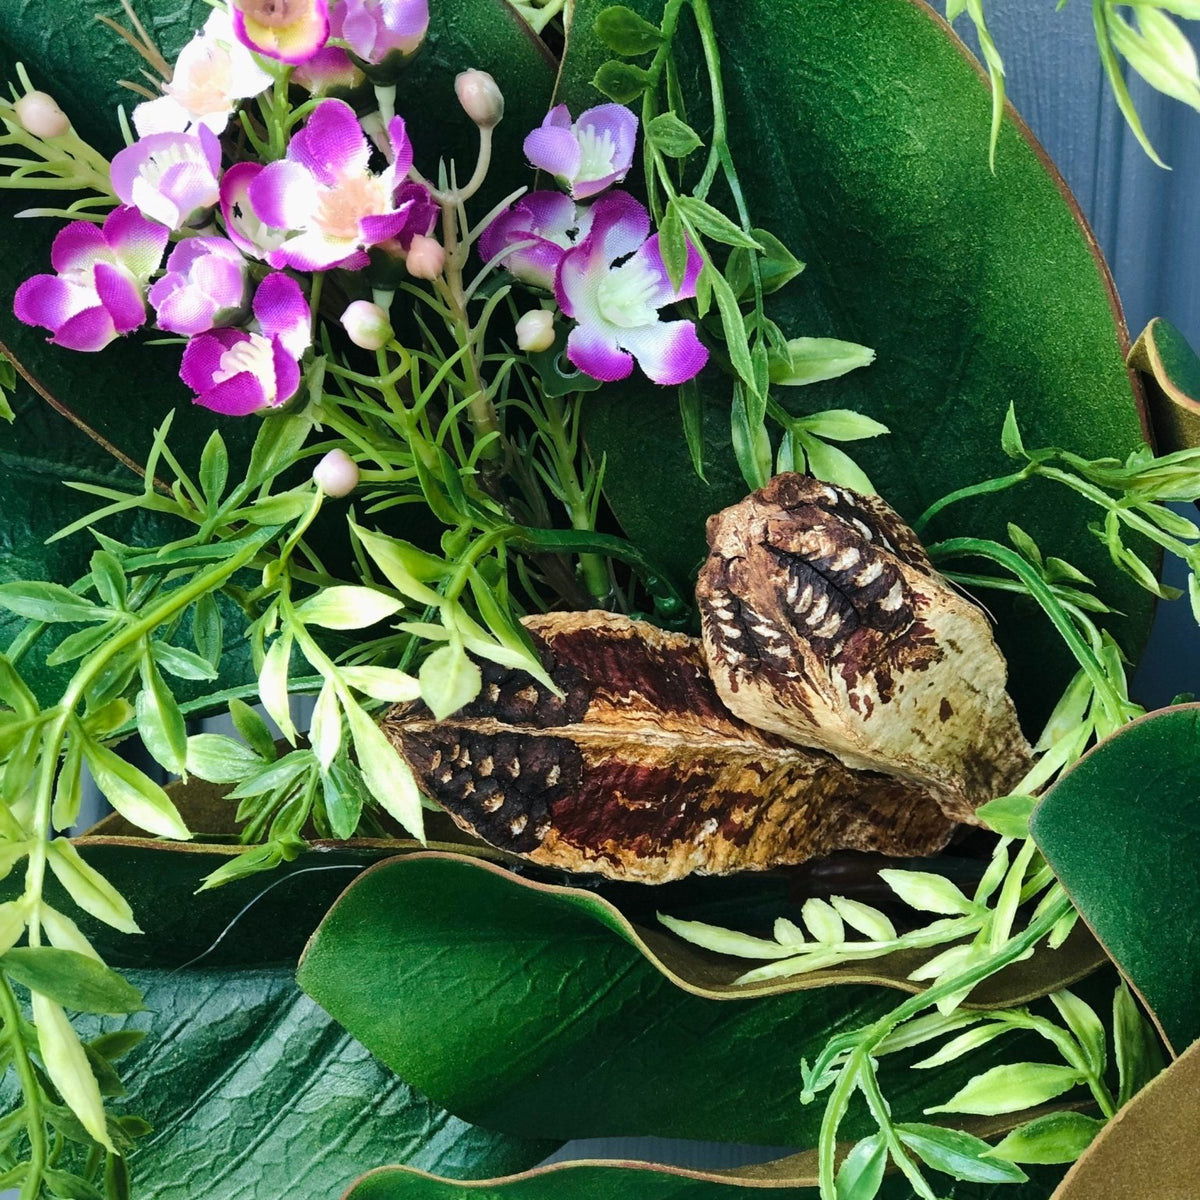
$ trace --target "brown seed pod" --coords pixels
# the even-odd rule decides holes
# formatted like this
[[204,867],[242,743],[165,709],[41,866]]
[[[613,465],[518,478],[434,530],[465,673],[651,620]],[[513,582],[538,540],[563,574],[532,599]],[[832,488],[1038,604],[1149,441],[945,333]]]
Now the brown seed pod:
[[826,753],[802,748],[740,721],[725,708],[712,684],[699,641],[601,611],[529,617],[525,623],[544,648],[545,665],[564,694],[561,699],[523,673],[482,662],[483,690],[475,702],[439,724],[420,703],[392,710],[382,724],[426,790],[467,831],[546,866],[656,884],[692,873],[722,873],[796,863],[843,848],[874,850],[897,856],[933,853],[944,845],[953,827],[924,788],[871,771],[851,770]]
[[894,774],[929,787],[948,816],[970,822],[976,806],[1011,789],[1029,767],[1032,756],[1005,688],[1006,666],[983,612],[959,594],[932,568],[916,536],[882,500],[795,474],[785,474],[708,521],[709,554],[696,588],[709,671],[721,699],[741,719],[803,745],[824,749],[852,767]]

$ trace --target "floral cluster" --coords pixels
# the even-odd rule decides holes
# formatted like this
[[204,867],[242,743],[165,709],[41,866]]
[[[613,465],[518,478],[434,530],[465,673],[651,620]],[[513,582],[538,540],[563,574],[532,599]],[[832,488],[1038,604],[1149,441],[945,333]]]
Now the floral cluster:
[[[376,350],[390,339],[390,287],[380,288],[373,262],[404,263],[410,277],[438,282],[447,268],[444,248],[432,234],[442,210],[460,204],[469,191],[441,194],[416,172],[408,129],[394,110],[396,81],[427,35],[429,0],[233,0],[229,10],[217,6],[180,56],[160,95],[133,109],[135,139],[110,162],[111,194],[120,205],[100,224],[81,219],[61,230],[52,251],[53,274],[37,275],[19,288],[14,307],[20,321],[50,330],[52,344],[92,352],[152,321],[161,330],[186,338],[181,374],[201,405],[231,416],[284,406],[301,391],[304,356],[313,344],[318,276],[331,271],[366,273],[347,293],[373,292],[373,302],[354,300],[341,322],[356,344]],[[694,376],[708,359],[692,321],[660,321],[659,309],[694,295],[701,260],[693,248],[680,286],[671,284],[646,209],[628,193],[611,189],[630,170],[637,136],[637,117],[619,104],[603,104],[573,119],[560,105],[524,141],[529,164],[554,176],[567,192],[533,191],[487,225],[477,246],[486,263],[545,293],[542,305],[517,323],[521,349],[549,349],[559,313],[573,322],[564,351],[576,368],[601,381],[622,380],[637,364],[658,384],[676,384]],[[468,70],[456,81],[459,101],[484,134],[500,120],[504,100],[489,74]],[[46,126],[45,112],[58,113],[51,98],[35,93],[22,99],[31,122]],[[299,87],[309,94],[294,119],[288,90]],[[247,120],[246,103],[255,99],[264,121]],[[359,98],[372,94],[376,103],[365,113]]]

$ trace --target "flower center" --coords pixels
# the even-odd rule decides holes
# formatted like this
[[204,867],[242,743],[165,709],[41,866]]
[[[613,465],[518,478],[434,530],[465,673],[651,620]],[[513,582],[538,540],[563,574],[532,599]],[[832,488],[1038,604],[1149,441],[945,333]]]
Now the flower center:
[[233,85],[232,63],[229,52],[210,44],[203,54],[194,58],[181,78],[177,67],[175,79],[163,89],[194,116],[201,116],[226,112],[232,107]]
[[613,163],[616,151],[615,143],[609,131],[598,132],[594,126],[590,125],[576,130],[576,134],[581,153],[580,164],[577,174],[577,181],[597,180],[613,173],[614,168]]
[[276,382],[272,341],[259,334],[251,333],[222,353],[217,371],[213,373],[213,384],[222,383],[241,373],[248,372],[255,376],[262,386],[267,403],[273,406],[276,396]]
[[270,28],[283,28],[296,22],[305,16],[310,6],[297,0],[238,0],[236,6],[250,19],[263,26]]
[[636,328],[656,323],[658,318],[657,309],[653,303],[653,298],[661,283],[659,273],[645,262],[633,258],[619,266],[612,268],[597,289],[597,302],[601,315],[612,324],[625,328]]
[[183,162],[197,161],[189,146],[177,142],[147,156],[141,165],[139,175],[153,188],[157,188],[163,176],[171,167]]
[[340,180],[337,187],[322,191],[313,223],[329,239],[357,242],[360,237],[360,220],[365,216],[385,214],[390,208],[386,185],[381,177],[365,174]]

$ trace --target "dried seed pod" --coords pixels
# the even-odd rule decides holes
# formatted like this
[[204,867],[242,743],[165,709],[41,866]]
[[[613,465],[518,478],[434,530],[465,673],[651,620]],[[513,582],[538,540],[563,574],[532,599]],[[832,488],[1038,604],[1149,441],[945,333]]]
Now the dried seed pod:
[[475,702],[439,724],[420,703],[391,710],[382,725],[415,772],[424,790],[446,808],[461,827],[498,846],[546,866],[645,882],[667,882],[691,873],[722,873],[796,863],[843,848],[878,850],[891,855],[925,855],[943,847],[953,827],[925,789],[881,774],[851,770],[827,754],[802,748],[741,722],[724,708],[711,682],[699,641],[604,612],[582,612],[531,617],[524,623],[544,648],[545,665],[565,695],[559,698],[525,674],[482,662],[484,689]]
[[1005,688],[1006,666],[983,613],[959,594],[932,568],[916,536],[883,501],[799,475],[786,474],[708,521],[709,556],[696,585],[709,672],[723,701],[739,718],[799,743],[829,751],[851,767],[893,773],[930,788],[949,817],[970,821],[976,806],[1011,789],[1031,764],[1030,751]]

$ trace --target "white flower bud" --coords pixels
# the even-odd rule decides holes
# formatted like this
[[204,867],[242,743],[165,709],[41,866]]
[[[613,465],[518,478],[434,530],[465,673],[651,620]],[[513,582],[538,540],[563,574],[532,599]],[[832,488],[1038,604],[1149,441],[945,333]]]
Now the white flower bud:
[[315,466],[312,477],[317,486],[328,496],[338,498],[348,495],[357,487],[359,480],[359,468],[346,452],[340,449],[335,449],[328,452]]
[[535,353],[547,350],[555,343],[554,313],[543,309],[535,309],[526,312],[518,320],[515,327],[518,346],[523,351]]
[[495,80],[489,73],[474,69],[460,73],[455,79],[455,90],[461,106],[474,123],[481,128],[492,129],[502,120],[504,109],[504,97]]
[[66,134],[71,128],[69,119],[59,106],[54,98],[45,92],[33,91],[19,98],[14,105],[16,117],[26,131],[41,139],[52,139]]
[[411,241],[406,260],[406,266],[409,274],[417,278],[431,280],[438,278],[443,272],[445,264],[445,250],[436,239],[422,235],[415,235]]
[[360,348],[372,351],[382,349],[392,338],[393,332],[387,313],[377,304],[364,300],[360,300],[350,303],[339,320],[353,343]]

